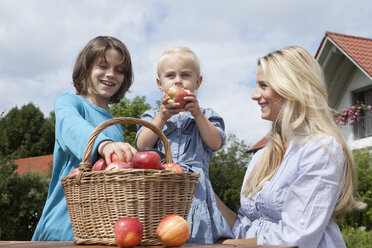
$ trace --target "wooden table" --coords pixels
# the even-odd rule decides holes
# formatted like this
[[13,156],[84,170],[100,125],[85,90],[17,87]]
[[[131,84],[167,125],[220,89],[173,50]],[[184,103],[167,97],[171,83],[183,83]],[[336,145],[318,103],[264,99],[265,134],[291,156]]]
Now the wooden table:
[[[45,241],[33,241],[35,242],[27,241],[0,241],[0,247],[34,247],[43,248],[48,247],[48,248],[52,247],[63,248],[108,248],[112,247],[114,248],[117,246],[94,245],[76,245],[72,242]],[[297,248],[297,246],[269,245],[237,245],[215,244],[208,245],[204,244],[186,244],[181,247],[196,248],[252,248]],[[159,248],[163,246],[146,246],[146,248],[154,248],[156,247]]]

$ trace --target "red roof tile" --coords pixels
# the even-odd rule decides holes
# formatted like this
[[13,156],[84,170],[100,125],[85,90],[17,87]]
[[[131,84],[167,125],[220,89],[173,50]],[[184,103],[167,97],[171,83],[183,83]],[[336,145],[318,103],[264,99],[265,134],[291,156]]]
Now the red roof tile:
[[16,171],[19,174],[23,174],[28,171],[34,172],[38,171],[44,173],[50,170],[51,170],[51,166],[53,163],[53,155],[47,155],[43,156],[39,156],[37,157],[25,158],[12,161],[19,166],[18,167]]
[[249,152],[255,152],[260,149],[264,147],[268,142],[269,141],[269,137],[267,136],[266,136],[263,138],[254,145],[247,150]]
[[372,77],[372,39],[368,38],[348,35],[335,33],[331,32],[326,32],[324,37],[315,57],[317,57],[319,53],[321,48],[323,45],[326,38],[328,37],[349,56],[351,57],[353,61],[357,64],[367,73]]

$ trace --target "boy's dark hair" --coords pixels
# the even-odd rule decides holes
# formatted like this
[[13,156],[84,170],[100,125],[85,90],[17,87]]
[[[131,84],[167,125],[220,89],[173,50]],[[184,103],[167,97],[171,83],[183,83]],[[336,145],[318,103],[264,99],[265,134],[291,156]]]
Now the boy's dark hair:
[[92,89],[90,75],[92,68],[92,66],[96,59],[99,58],[105,59],[105,54],[108,49],[114,49],[120,53],[123,57],[120,65],[123,71],[124,77],[123,82],[120,88],[111,98],[109,103],[118,103],[123,98],[125,94],[129,89],[132,84],[133,80],[133,73],[131,59],[130,54],[128,50],[124,44],[119,40],[113,37],[107,36],[98,36],[87,43],[78,56],[75,64],[72,77],[74,86],[78,95],[85,95],[89,93]]

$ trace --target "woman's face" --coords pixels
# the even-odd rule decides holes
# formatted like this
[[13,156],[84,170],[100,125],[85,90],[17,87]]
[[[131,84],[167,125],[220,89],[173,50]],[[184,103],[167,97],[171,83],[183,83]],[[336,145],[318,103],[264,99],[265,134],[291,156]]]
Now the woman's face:
[[276,121],[284,103],[284,98],[278,94],[271,88],[269,83],[266,79],[261,66],[258,66],[258,68],[256,80],[257,86],[254,91],[252,95],[252,99],[258,102],[261,107],[261,118],[267,120],[272,121]]

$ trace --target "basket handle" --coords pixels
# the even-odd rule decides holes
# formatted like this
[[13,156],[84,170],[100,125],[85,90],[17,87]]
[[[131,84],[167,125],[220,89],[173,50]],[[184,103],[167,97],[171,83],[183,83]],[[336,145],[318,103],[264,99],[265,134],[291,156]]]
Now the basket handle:
[[79,172],[76,179],[76,183],[80,184],[81,179],[83,172],[91,171],[92,167],[91,159],[91,155],[95,141],[99,134],[106,128],[112,125],[119,124],[131,124],[140,125],[148,128],[154,132],[158,136],[162,142],[164,146],[165,152],[165,159],[166,163],[171,163],[172,159],[171,152],[168,140],[162,131],[157,127],[151,123],[137,118],[127,117],[119,117],[117,118],[113,118],[103,122],[96,127],[93,131],[88,140],[84,153],[82,161],[79,165]]

